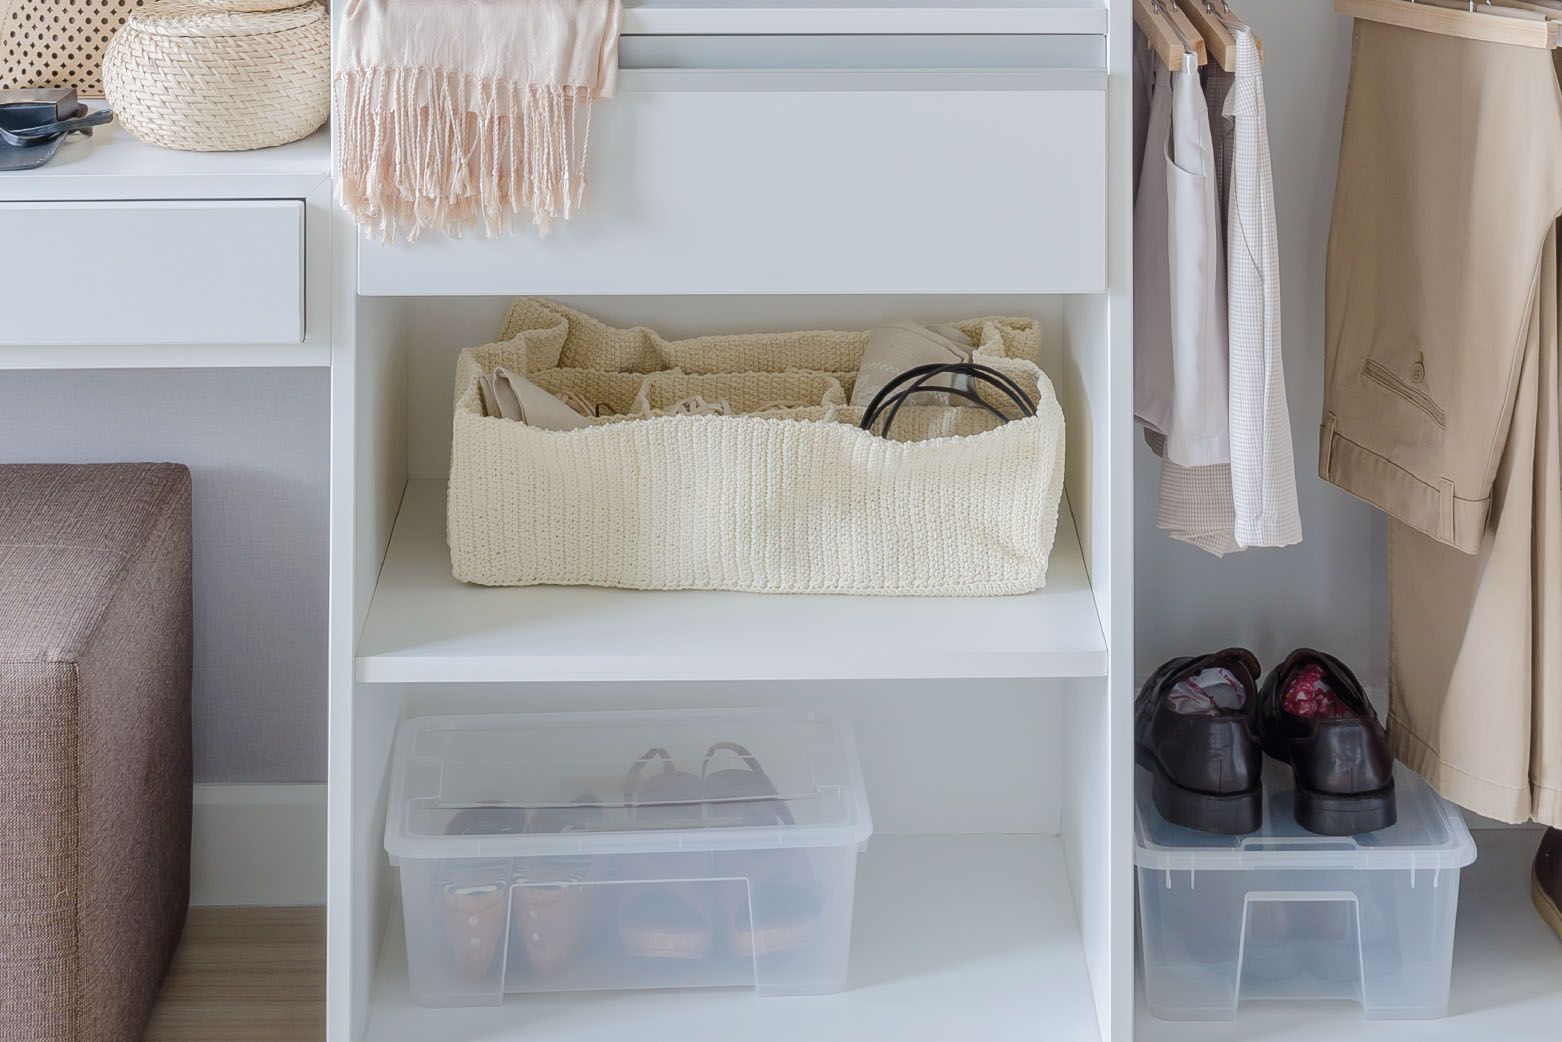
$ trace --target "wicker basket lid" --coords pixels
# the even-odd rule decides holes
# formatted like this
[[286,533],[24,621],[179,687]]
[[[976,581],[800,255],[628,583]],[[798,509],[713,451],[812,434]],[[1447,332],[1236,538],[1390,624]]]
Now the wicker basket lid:
[[325,5],[317,0],[281,9],[240,11],[215,7],[205,0],[162,0],[153,6],[133,13],[127,21],[126,28],[160,36],[207,38],[257,36],[297,30],[327,18]]

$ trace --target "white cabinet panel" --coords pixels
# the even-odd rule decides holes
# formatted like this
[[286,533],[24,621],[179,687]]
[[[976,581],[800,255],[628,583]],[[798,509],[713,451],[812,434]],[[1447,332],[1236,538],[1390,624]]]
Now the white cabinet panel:
[[478,231],[456,241],[431,232],[414,244],[360,240],[360,290],[375,295],[498,294],[907,293],[1083,293],[1103,291],[1106,280],[1106,74],[1081,69],[868,71],[659,69],[624,71],[619,98],[598,104],[593,118],[590,197],[585,211],[541,239],[523,226],[515,235],[489,240]]
[[303,341],[303,267],[304,203],[300,200],[206,200],[200,201],[0,202],[0,346],[208,344],[295,344]]

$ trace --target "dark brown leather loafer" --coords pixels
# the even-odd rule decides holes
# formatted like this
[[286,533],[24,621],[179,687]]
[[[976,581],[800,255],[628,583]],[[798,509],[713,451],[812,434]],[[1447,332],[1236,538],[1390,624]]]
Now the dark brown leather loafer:
[[1534,863],[1532,889],[1534,904],[1542,919],[1562,938],[1562,830],[1552,828],[1545,832]]
[[1242,649],[1228,649],[1214,654],[1175,659],[1159,668],[1144,685],[1136,701],[1135,760],[1152,774],[1152,797],[1157,810],[1170,823],[1202,831],[1238,835],[1258,830],[1262,821],[1262,758],[1255,723],[1259,665],[1252,653]]
[[1292,767],[1295,783],[1295,816],[1300,826],[1316,834],[1336,836],[1360,834],[1390,827],[1397,819],[1393,777],[1393,760],[1382,725],[1355,675],[1338,659],[1313,649],[1296,650],[1267,676],[1259,695],[1257,714],[1260,739],[1265,753]]

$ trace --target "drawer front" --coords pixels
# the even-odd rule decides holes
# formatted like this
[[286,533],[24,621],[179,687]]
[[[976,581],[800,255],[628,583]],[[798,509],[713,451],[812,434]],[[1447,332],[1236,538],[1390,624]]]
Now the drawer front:
[[619,98],[598,104],[593,117],[590,196],[585,211],[541,239],[524,227],[512,236],[486,240],[479,231],[456,241],[432,232],[414,243],[359,242],[360,290],[366,294],[779,293],[1054,293],[1102,291],[1106,281],[1106,102],[1104,74],[1089,70],[1052,69],[981,72],[958,70],[668,69],[624,71]]
[[299,200],[238,200],[228,201],[33,202],[0,204],[0,346],[300,343],[303,339],[303,203]]

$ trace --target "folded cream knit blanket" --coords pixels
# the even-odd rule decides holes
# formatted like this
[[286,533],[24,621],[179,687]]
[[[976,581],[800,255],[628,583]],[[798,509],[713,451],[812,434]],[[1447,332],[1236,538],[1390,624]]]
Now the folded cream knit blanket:
[[334,111],[338,126],[337,178],[339,201],[358,222],[386,239],[403,232],[411,239],[430,226],[453,235],[479,222],[490,236],[505,231],[524,208],[544,234],[553,220],[567,218],[584,203],[592,101],[614,95],[621,0],[349,0],[342,18],[334,83]]

